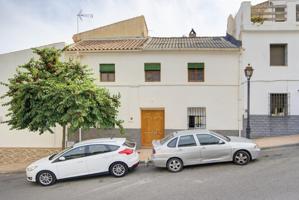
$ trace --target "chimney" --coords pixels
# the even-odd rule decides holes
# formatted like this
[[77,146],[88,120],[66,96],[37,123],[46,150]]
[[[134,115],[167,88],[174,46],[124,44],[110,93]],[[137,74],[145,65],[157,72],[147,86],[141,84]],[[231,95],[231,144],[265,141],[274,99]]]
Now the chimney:
[[192,28],[189,34],[189,37],[196,37],[196,33],[193,28]]

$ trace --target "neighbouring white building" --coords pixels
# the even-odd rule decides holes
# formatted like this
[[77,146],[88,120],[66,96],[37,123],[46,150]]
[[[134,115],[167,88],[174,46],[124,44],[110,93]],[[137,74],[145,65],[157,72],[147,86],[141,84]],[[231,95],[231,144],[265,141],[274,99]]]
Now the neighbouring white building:
[[[74,59],[89,66],[93,70],[96,83],[101,87],[105,87],[112,93],[121,93],[121,107],[119,111],[119,118],[123,120],[126,131],[126,137],[133,139],[141,146],[145,147],[150,146],[152,140],[161,138],[170,132],[176,130],[196,128],[204,128],[214,130],[224,134],[235,135],[240,135],[244,133],[246,111],[247,87],[244,73],[244,69],[249,62],[253,66],[254,72],[251,82],[251,125],[253,137],[299,133],[299,63],[297,58],[299,50],[299,0],[278,1],[272,0],[254,6],[249,2],[243,2],[236,16],[228,17],[227,36],[201,37],[192,29],[188,37],[150,37],[144,17],[140,16],[74,35],[74,42],[65,53],[65,57]],[[9,131],[7,126],[1,124],[1,131],[6,133],[0,136],[0,146],[57,147],[61,142],[61,135],[55,135],[46,134],[42,136],[24,131]],[[3,71],[0,76],[2,82],[14,74],[15,66],[25,63],[32,55],[29,50],[0,55],[0,64]],[[119,130],[112,127],[109,129],[92,129],[82,133],[83,139],[110,136],[119,136]],[[69,134],[69,141],[78,141],[78,134]],[[1,118],[3,119],[6,108],[1,108]],[[55,132],[61,134],[61,129]],[[1,87],[1,94],[5,91]]]
[[[61,147],[62,137],[62,128],[58,127],[53,130],[55,134],[47,133],[41,134],[34,132],[30,132],[27,130],[11,130],[7,123],[0,123],[0,130],[1,131],[0,138],[0,147],[44,147],[48,148],[57,147]],[[0,82],[7,82],[9,78],[13,77],[16,72],[17,66],[22,65],[29,61],[35,55],[32,53],[32,49],[28,49],[4,54],[0,54],[0,67],[1,71],[0,76]],[[1,105],[9,100],[7,99],[0,99],[0,122],[8,120],[6,116],[8,107]],[[46,45],[37,48],[53,47],[61,49],[66,46],[64,42]],[[7,90],[7,88],[0,84],[0,96],[4,95]]]
[[[240,60],[240,67],[241,71],[249,62],[253,66],[254,70],[251,82],[251,110],[250,108],[252,133],[255,136],[266,136],[299,133],[299,62],[298,58],[299,54],[299,0],[269,0],[254,6],[249,2],[243,2],[236,16],[234,17],[230,16],[228,20],[228,33],[238,40],[242,41],[242,46]],[[243,70],[240,72],[241,82],[240,88],[243,104],[242,113],[245,114],[247,106],[247,86]]]

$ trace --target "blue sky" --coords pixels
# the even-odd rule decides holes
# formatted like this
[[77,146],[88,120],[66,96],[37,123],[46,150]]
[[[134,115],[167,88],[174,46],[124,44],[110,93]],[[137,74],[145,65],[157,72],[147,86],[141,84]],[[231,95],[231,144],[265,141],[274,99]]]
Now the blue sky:
[[[199,36],[220,35],[225,35],[226,27],[226,20],[229,14],[234,14],[239,10],[241,0],[0,0],[0,54],[4,53],[43,45],[56,42],[63,42],[72,43],[72,35],[76,33],[76,15],[81,8],[86,13],[91,13],[95,16],[91,19],[84,19],[80,24],[80,31],[84,31],[136,16],[140,15],[144,15],[146,19],[150,36],[178,36],[187,35],[193,27]],[[252,4],[261,2],[264,0],[253,0]]]

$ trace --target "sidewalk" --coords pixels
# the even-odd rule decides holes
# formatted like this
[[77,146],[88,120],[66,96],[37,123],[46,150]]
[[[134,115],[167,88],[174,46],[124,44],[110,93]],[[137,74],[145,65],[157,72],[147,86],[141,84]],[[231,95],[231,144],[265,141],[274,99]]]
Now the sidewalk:
[[[264,149],[278,147],[298,144],[299,146],[299,134],[297,135],[285,136],[267,137],[255,139],[254,140],[261,149]],[[13,164],[0,164],[0,174],[3,173],[25,172],[25,168],[31,163],[15,163]],[[138,152],[139,153],[141,162],[148,162],[151,158],[152,153],[152,149],[139,149]]]

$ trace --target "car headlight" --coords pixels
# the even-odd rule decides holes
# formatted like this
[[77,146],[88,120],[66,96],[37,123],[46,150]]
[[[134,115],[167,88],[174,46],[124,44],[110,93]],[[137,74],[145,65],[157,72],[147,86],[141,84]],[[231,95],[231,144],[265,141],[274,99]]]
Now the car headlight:
[[38,167],[37,165],[33,165],[35,166],[31,166],[27,167],[27,171],[32,171]]

